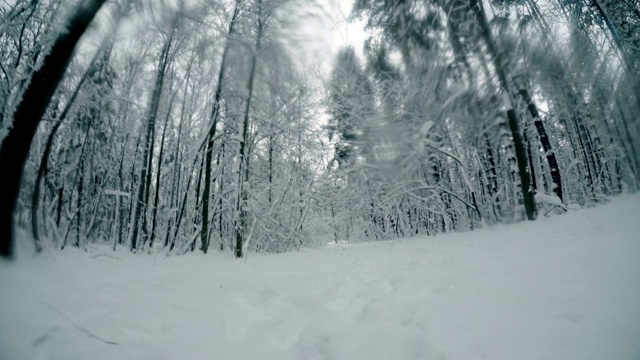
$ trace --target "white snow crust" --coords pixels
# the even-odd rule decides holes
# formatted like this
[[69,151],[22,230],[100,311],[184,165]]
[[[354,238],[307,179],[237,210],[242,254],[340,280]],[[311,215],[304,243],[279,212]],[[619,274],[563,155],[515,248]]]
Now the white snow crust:
[[177,359],[375,359],[610,360],[640,359],[640,196],[627,196],[593,209],[575,211],[538,221],[428,238],[357,245],[336,244],[328,248],[276,255],[251,255],[245,262],[224,254],[174,256],[130,254],[125,250],[111,252],[106,248],[49,252],[39,256],[20,256],[16,261],[0,263],[0,359]]

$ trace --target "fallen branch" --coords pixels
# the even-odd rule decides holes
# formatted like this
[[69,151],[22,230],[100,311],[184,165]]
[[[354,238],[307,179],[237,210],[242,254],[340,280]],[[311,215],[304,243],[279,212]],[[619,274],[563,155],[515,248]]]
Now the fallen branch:
[[[118,343],[113,341],[107,340],[99,336],[87,329],[77,324],[71,319],[66,315],[51,305],[43,302],[42,304],[48,307],[57,313],[69,322],[75,328],[80,331],[84,333],[89,337],[97,340],[109,345],[118,345]],[[38,338],[34,344],[36,346],[46,340],[47,334],[42,337]],[[55,328],[51,330],[56,330]]]

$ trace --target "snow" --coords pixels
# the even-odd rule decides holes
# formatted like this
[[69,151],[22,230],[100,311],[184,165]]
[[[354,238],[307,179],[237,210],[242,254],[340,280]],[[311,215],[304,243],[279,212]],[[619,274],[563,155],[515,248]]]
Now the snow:
[[536,203],[543,204],[547,204],[559,207],[563,209],[566,209],[565,205],[562,202],[555,194],[551,195],[545,193],[539,190],[537,190],[535,195],[535,199]]
[[420,133],[423,137],[428,135],[430,131],[434,124],[433,121],[429,120],[430,121],[426,121],[421,128]]
[[129,254],[125,250],[113,253],[104,248],[51,252],[35,257],[21,255],[14,263],[0,263],[0,359],[455,359],[534,360],[545,359],[616,360],[640,358],[640,276],[639,196],[626,196],[602,206],[530,222],[428,238],[355,245],[340,243],[321,249],[276,255],[254,255],[239,261],[225,254],[175,256]]
[[513,109],[513,105],[511,97],[509,93],[508,92],[504,92],[502,93],[503,99],[503,103],[505,107],[507,110],[512,109]]

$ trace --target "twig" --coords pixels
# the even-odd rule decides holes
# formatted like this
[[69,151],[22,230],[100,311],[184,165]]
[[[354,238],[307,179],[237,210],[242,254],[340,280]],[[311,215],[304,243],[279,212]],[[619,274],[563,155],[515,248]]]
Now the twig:
[[[118,345],[117,342],[107,340],[95,334],[89,330],[77,324],[71,319],[66,315],[51,305],[43,302],[42,304],[48,307],[57,313],[65,319],[70,323],[78,330],[84,333],[89,337],[97,340],[109,345]],[[37,345],[46,339],[47,335],[46,335],[36,340],[36,343],[33,344]]]

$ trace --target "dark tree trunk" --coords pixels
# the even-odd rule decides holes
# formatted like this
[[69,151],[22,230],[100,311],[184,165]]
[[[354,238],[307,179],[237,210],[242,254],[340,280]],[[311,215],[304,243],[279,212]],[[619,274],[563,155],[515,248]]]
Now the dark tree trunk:
[[170,118],[174,98],[172,98],[168,107],[164,126],[163,131],[161,137],[159,154],[158,163],[156,174],[155,192],[154,197],[152,217],[152,225],[149,243],[149,246],[152,247],[154,242],[155,237],[155,233],[157,225],[157,213],[159,202],[160,183],[163,160],[164,150],[164,146],[166,133]]
[[81,89],[84,83],[89,77],[90,71],[98,60],[102,55],[102,49],[99,49],[96,53],[80,80],[52,129],[47,139],[36,177],[33,195],[32,196],[32,233],[36,242],[36,250],[40,251],[39,239],[37,211],[39,207],[42,177],[48,172],[48,161],[52,149],[55,136],[60,127],[67,117],[71,108],[80,92]]
[[629,42],[624,39],[621,38],[618,27],[613,22],[610,18],[606,8],[602,4],[600,0],[591,0],[592,4],[597,11],[600,17],[606,26],[610,34],[612,42],[618,50],[623,64],[626,70],[628,76],[632,77],[633,91],[634,89],[636,103],[640,108],[640,77],[636,69],[634,69],[634,63],[633,59],[626,50],[623,45],[624,42],[628,42],[631,46],[637,46],[633,42]]
[[137,239],[140,220],[144,217],[142,228],[146,233],[146,216],[143,210],[143,205],[146,209],[148,203],[150,182],[150,165],[152,156],[154,131],[156,118],[163,86],[164,78],[169,59],[169,51],[175,30],[175,26],[173,26],[170,35],[167,39],[160,54],[154,88],[147,116],[147,121],[146,138],[143,153],[143,165],[140,171],[139,184],[137,198],[135,204],[134,215],[132,219],[132,231],[130,247],[131,251],[135,251],[137,247]]
[[535,169],[534,158],[532,155],[531,147],[531,143],[527,137],[526,134],[526,130],[525,133],[525,141],[527,145],[527,149],[529,164],[529,170],[531,175],[532,183],[532,189],[535,193],[537,190],[537,184],[535,174]]
[[243,247],[245,240],[247,223],[245,206],[248,199],[248,194],[243,184],[248,181],[249,170],[248,161],[248,134],[250,111],[254,87],[257,61],[259,53],[261,49],[261,43],[263,32],[262,5],[262,0],[258,0],[258,21],[256,40],[256,44],[252,58],[249,79],[247,84],[248,96],[245,108],[242,132],[242,139],[240,144],[239,159],[238,199],[236,207],[238,214],[238,219],[235,226],[236,236],[235,256],[240,259],[243,255]]
[[[225,242],[223,240],[224,236],[223,217],[223,201],[224,193],[225,171],[224,165],[221,169],[220,180],[218,181],[219,191],[218,208],[219,206],[218,221],[218,229],[220,240],[220,251],[224,251],[224,246]],[[225,145],[223,142],[222,146],[221,151],[218,155],[218,159],[217,162],[219,166],[221,159],[224,160],[225,150]]]
[[[191,171],[189,175],[181,204],[180,210],[176,220],[175,228],[169,251],[172,251],[175,245],[175,242],[178,234],[182,219],[184,215],[185,210],[189,191],[192,180]],[[197,155],[192,165],[191,169],[195,168],[197,163],[198,157]],[[198,198],[196,197],[196,203]]]
[[209,205],[211,186],[211,174],[214,140],[219,117],[222,89],[226,67],[227,57],[230,47],[230,37],[233,35],[235,26],[240,9],[241,1],[236,0],[234,10],[230,22],[228,32],[228,37],[223,51],[216,89],[211,116],[211,124],[208,136],[206,149],[205,180],[202,201],[202,224],[200,236],[201,238],[201,249],[206,255],[209,245]]
[[499,202],[500,202],[498,191],[496,161],[495,161],[491,143],[488,136],[485,131],[484,136],[486,149],[486,153],[487,161],[489,164],[490,175],[489,177],[487,186],[491,201],[492,208],[496,221],[500,221],[502,215]]
[[[176,206],[178,206],[179,202],[178,198],[180,181],[181,179],[181,161],[182,159],[180,149],[185,112],[187,100],[187,96],[191,75],[191,70],[193,62],[193,54],[186,72],[187,76],[183,94],[184,94],[182,102],[181,111],[176,140],[176,144],[174,152],[174,161],[173,176],[171,198],[171,207]],[[170,244],[171,230],[173,229],[172,222],[177,221],[177,219],[170,217],[167,228],[164,246],[166,247]]]
[[81,153],[79,163],[79,168],[78,175],[79,173],[78,186],[77,207],[76,235],[76,240],[74,244],[75,247],[80,247],[80,242],[82,227],[82,216],[83,194],[84,172],[85,169],[83,157]]
[[[198,213],[201,205],[200,198],[202,181],[202,177],[204,166],[205,158],[203,155],[200,165],[198,173],[196,189],[196,195],[194,200],[195,202],[195,214],[196,214],[193,218],[193,227],[194,231],[197,230],[199,223],[200,225],[201,219],[198,217],[202,215]],[[195,251],[195,243],[198,237],[194,237],[192,242],[190,245],[190,251]]]
[[56,227],[59,228],[60,224],[62,211],[63,207],[63,203],[64,187],[60,187],[58,191],[58,200],[56,214]]
[[585,179],[588,187],[591,193],[592,198],[596,197],[595,196],[594,179],[594,175],[597,175],[597,171],[595,170],[595,166],[592,162],[593,157],[591,156],[593,152],[590,145],[591,144],[586,133],[585,134],[586,130],[583,124],[584,120],[581,116],[573,116],[573,121],[579,145],[579,150],[582,154],[584,161],[584,165],[586,168],[586,175]]
[[[553,191],[558,198],[562,201],[564,201],[563,197],[561,175],[556,157],[551,145],[549,138],[537,108],[531,97],[526,89],[521,89],[520,93],[527,104],[528,110],[533,119],[534,125],[538,133],[540,141],[543,147],[549,165],[551,178],[554,185]],[[532,173],[532,179],[533,177],[533,171]]]
[[531,178],[527,168],[528,164],[526,151],[521,132],[519,119],[513,107],[509,82],[502,55],[496,47],[486,15],[481,0],[470,0],[471,8],[479,24],[481,34],[486,44],[501,86],[503,91],[503,96],[509,100],[507,106],[507,114],[508,122],[511,132],[519,174],[525,211],[528,220],[535,220],[537,216],[537,212],[535,200],[533,192],[531,188]]
[[[633,169],[634,174],[636,182],[640,179],[638,179],[638,173],[640,170],[640,160],[637,156],[637,151],[632,137],[630,131],[626,116],[625,116],[618,98],[616,96],[615,100],[623,127],[625,138],[629,148],[626,152]],[[632,157],[633,161],[630,161]],[[619,138],[622,140],[622,137]]]
[[41,68],[33,74],[31,81],[24,94],[22,99],[13,116],[13,125],[9,133],[2,143],[0,150],[0,167],[4,173],[0,181],[0,187],[5,195],[3,200],[0,204],[0,256],[11,258],[13,246],[13,213],[16,206],[19,193],[22,174],[32,141],[40,121],[43,116],[57,86],[61,80],[72,57],[77,43],[96,14],[106,0],[88,0],[83,3],[67,21],[67,31],[62,33],[56,40],[51,49],[50,53],[45,57]]

